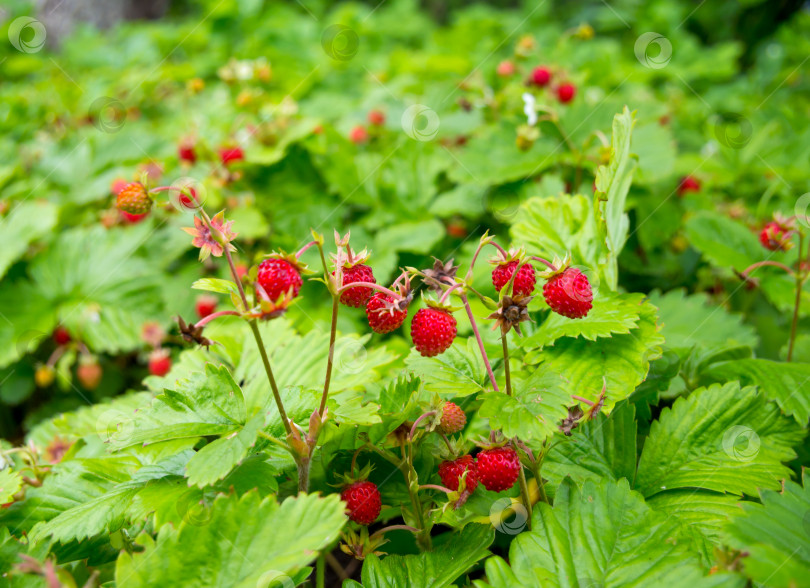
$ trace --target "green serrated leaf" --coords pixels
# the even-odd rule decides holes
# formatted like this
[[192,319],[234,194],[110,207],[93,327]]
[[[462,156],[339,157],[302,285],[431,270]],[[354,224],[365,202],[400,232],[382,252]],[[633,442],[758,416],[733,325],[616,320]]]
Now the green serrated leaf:
[[449,397],[456,396],[465,396],[483,391],[489,382],[485,367],[481,358],[475,338],[467,338],[466,345],[457,340],[446,352],[438,356],[429,358],[423,357],[413,349],[405,361],[406,366],[420,377],[426,389],[430,392],[435,392]]
[[679,398],[672,407],[663,410],[658,421],[654,422],[642,450],[634,487],[646,497],[675,488],[699,488],[721,492],[754,495],[758,488],[778,488],[782,479],[790,477],[790,470],[782,464],[796,457],[792,448],[805,434],[793,421],[782,416],[778,408],[753,388],[740,388],[739,383],[733,382],[725,385],[715,385],[695,391],[688,398]]
[[404,586],[411,588],[441,588],[450,586],[476,563],[489,553],[488,548],[494,538],[494,531],[490,525],[469,524],[460,532],[441,537],[444,541],[432,551],[414,555],[392,555],[382,558],[372,554],[365,559],[362,571],[362,584],[364,588],[400,588]]
[[624,478],[633,483],[636,466],[636,435],[635,410],[633,405],[627,401],[621,401],[609,416],[600,413],[594,420],[582,423],[573,431],[571,436],[556,444],[545,459],[542,472],[554,485],[561,483],[566,476],[570,476],[575,482],[580,483],[590,479],[596,481],[602,478],[617,480]]
[[161,528],[155,541],[143,534],[138,541],[146,548],[140,553],[122,552],[117,561],[115,572],[116,585],[122,588],[134,588],[159,585],[227,586],[235,588],[254,588],[284,581],[284,577],[292,577],[312,560],[318,551],[328,546],[335,540],[346,521],[344,506],[336,493],[323,498],[316,495],[301,495],[289,498],[279,505],[274,496],[262,500],[256,492],[249,492],[243,496],[221,496],[215,500],[208,514],[203,518],[185,520],[176,528],[166,524]]
[[746,552],[743,564],[746,574],[759,584],[775,588],[790,588],[803,585],[810,576],[810,535],[808,531],[810,516],[810,480],[805,472],[803,476],[803,486],[787,480],[782,493],[764,489],[760,492],[761,504],[748,502],[742,504],[742,513],[730,522],[726,530],[727,538],[731,545]]
[[738,379],[744,384],[757,385],[767,397],[775,401],[782,409],[786,415],[792,415],[800,425],[806,426],[810,417],[810,365],[799,363],[787,363],[761,359],[748,358],[714,364],[707,369],[705,374],[720,381]]
[[651,361],[661,357],[663,338],[658,331],[656,320],[656,309],[647,302],[638,307],[639,317],[638,327],[629,333],[590,341],[580,338],[575,339],[567,338],[559,339],[554,346],[545,348],[540,357],[551,370],[560,374],[568,383],[568,389],[594,402],[606,385],[605,409],[609,412],[615,403],[629,396],[647,375]]
[[586,481],[580,488],[570,480],[565,480],[557,491],[553,507],[541,502],[535,507],[531,532],[524,532],[513,540],[509,550],[509,565],[499,556],[486,561],[487,580],[495,588],[510,588],[517,586],[567,587],[572,586],[607,586],[644,587],[653,585],[670,586],[686,586],[699,581],[703,575],[697,555],[679,529],[677,522],[649,508],[638,493],[631,491],[627,480],[613,481],[604,479],[598,482]]
[[504,391],[484,393],[478,397],[483,401],[478,411],[479,416],[488,418],[490,426],[493,430],[501,430],[506,437],[517,437],[524,441],[542,441],[558,432],[559,422],[568,414],[566,406],[571,403],[571,394],[565,381],[557,374],[541,367],[523,381],[519,380],[514,382],[513,394],[509,397]]
[[608,292],[599,292],[593,302],[593,307],[585,318],[574,320],[552,312],[544,323],[529,337],[518,339],[519,345],[525,349],[544,347],[563,337],[580,337],[592,341],[602,337],[610,337],[615,334],[627,334],[637,326],[639,318],[639,308],[645,298],[644,294],[619,294]]

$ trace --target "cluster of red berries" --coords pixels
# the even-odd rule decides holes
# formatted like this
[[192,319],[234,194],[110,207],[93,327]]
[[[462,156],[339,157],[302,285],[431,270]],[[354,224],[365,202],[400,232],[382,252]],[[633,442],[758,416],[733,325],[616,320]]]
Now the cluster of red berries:
[[[226,165],[244,160],[244,151],[239,145],[223,145],[216,150],[221,164]],[[183,162],[193,165],[198,160],[198,156],[194,142],[190,140],[184,140],[178,146],[178,158]]]
[[[368,129],[362,125],[356,125],[349,131],[349,137],[350,141],[357,145],[366,143],[371,138]],[[385,113],[380,110],[375,109],[368,112],[367,118],[369,125],[377,128],[381,127],[385,124],[386,118]]]
[[[532,71],[527,83],[532,86],[543,88],[550,86],[553,78],[552,72],[550,68],[546,66],[537,66]],[[564,81],[553,87],[558,100],[562,103],[568,103],[572,101],[576,94],[576,86],[569,81]]]
[[467,491],[471,493],[475,490],[480,482],[486,490],[498,492],[504,491],[513,487],[519,476],[521,467],[517,453],[512,447],[500,446],[481,451],[474,458],[468,454],[451,461],[445,461],[439,466],[438,473],[445,487],[453,491],[458,491],[462,476],[466,473],[465,483]]

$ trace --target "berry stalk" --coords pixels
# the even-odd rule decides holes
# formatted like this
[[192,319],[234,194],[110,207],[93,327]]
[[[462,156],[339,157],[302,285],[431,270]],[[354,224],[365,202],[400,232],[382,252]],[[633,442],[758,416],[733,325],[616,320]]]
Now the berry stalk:
[[509,353],[507,337],[507,333],[502,331],[502,345],[504,364],[506,395],[510,396],[512,395],[511,379],[510,368]]
[[330,344],[328,354],[326,372],[323,391],[319,409],[319,415],[323,418],[329,391],[333,366],[335,341],[336,339],[337,320],[340,298],[340,294],[333,294],[332,317],[330,331]]
[[[796,280],[796,293],[790,333],[786,361],[791,362],[793,353],[800,309],[801,297],[804,279],[803,273],[801,269],[795,274]],[[804,235],[801,231],[799,234],[799,244],[798,267],[801,268],[803,263],[802,256],[802,252],[804,248]]]
[[468,299],[465,292],[461,291],[460,297],[467,313],[467,315],[471,323],[473,331],[489,377],[495,391],[499,391],[499,389],[487,354],[476,322],[470,307]]

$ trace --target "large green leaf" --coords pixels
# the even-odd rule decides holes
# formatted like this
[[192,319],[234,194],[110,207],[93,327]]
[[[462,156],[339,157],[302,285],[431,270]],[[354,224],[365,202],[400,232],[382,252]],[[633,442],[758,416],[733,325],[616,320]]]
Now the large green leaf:
[[749,358],[718,363],[711,366],[706,372],[710,377],[722,380],[739,379],[742,383],[757,385],[767,397],[775,401],[787,415],[792,415],[801,425],[807,425],[810,414],[810,365],[801,363],[788,363]]
[[279,505],[273,496],[262,500],[256,492],[249,492],[240,498],[234,495],[220,497],[214,503],[208,519],[183,521],[177,528],[167,525],[162,526],[155,542],[148,534],[141,535],[138,540],[144,547],[143,552],[130,554],[123,551],[117,561],[115,572],[116,585],[122,588],[163,585],[226,586],[236,588],[250,588],[272,585],[273,580],[282,585],[284,576],[291,577],[315,558],[317,552],[333,543],[345,522],[344,505],[335,493],[324,498],[315,495],[301,495],[289,498]]
[[494,538],[494,530],[488,525],[469,524],[460,532],[441,538],[443,542],[432,551],[416,555],[393,555],[382,558],[372,555],[365,559],[362,571],[362,588],[400,588],[404,586],[411,588],[441,588],[453,585],[453,582],[466,572],[477,562],[489,554],[488,548]]
[[542,441],[558,432],[558,424],[568,413],[566,408],[571,402],[571,393],[565,381],[557,374],[541,366],[525,379],[516,379],[511,397],[503,391],[492,391],[479,396],[483,401],[478,411],[479,416],[488,418],[490,427],[494,430],[500,430],[508,437],[517,437],[525,441]]
[[519,345],[525,349],[542,347],[551,344],[561,337],[580,337],[593,341],[601,337],[610,337],[614,334],[627,334],[637,327],[640,307],[644,298],[644,294],[618,294],[605,291],[600,293],[594,298],[593,305],[587,316],[581,319],[573,320],[556,313],[551,313],[541,326],[529,337],[518,339]]
[[805,472],[803,476],[803,487],[796,483],[787,481],[782,492],[767,490],[761,491],[761,503],[746,502],[742,504],[742,513],[727,526],[728,543],[748,554],[742,560],[745,573],[760,585],[776,588],[790,588],[805,585],[810,575],[810,513],[810,480]]
[[0,232],[3,236],[3,247],[0,247],[0,279],[4,276],[10,265],[26,252],[27,248],[32,242],[45,236],[52,230],[57,220],[57,207],[48,202],[31,200],[15,205],[10,213],[5,217],[0,219]]
[[635,159],[631,158],[630,150],[632,130],[635,123],[635,112],[631,113],[626,105],[622,112],[614,117],[613,126],[610,164],[598,169],[595,182],[598,198],[603,203],[599,208],[600,231],[604,231],[607,246],[615,260],[624,245],[629,227],[629,220],[625,211],[625,203],[636,165]]
[[629,396],[647,375],[651,361],[661,356],[663,339],[656,324],[656,309],[647,302],[638,307],[639,315],[638,327],[627,334],[620,334],[591,341],[580,338],[564,338],[557,340],[554,346],[545,348],[541,355],[551,370],[560,374],[568,383],[568,389],[590,400],[597,400],[605,384],[606,388],[605,409],[609,411],[615,403]]
[[642,450],[634,487],[646,497],[675,488],[699,488],[729,493],[754,495],[758,488],[779,488],[782,480],[791,478],[790,469],[781,464],[796,457],[792,448],[805,435],[795,422],[782,416],[778,408],[753,388],[741,388],[737,382],[715,385],[695,391],[688,398],[679,398],[672,407],[663,410],[658,421],[654,422]]
[[[61,529],[60,539],[88,537],[106,528],[112,519],[121,519],[117,500],[106,501],[103,496],[118,485],[129,481],[132,473],[139,465],[138,460],[130,456],[117,456],[102,459],[70,460],[56,466],[40,487],[27,487],[25,499],[0,512],[0,525],[8,526],[14,533],[31,532],[33,541],[46,536],[57,526]],[[68,525],[42,526],[49,522],[64,515],[70,519]],[[98,500],[99,509],[87,509],[85,505]],[[69,515],[70,511],[81,512],[81,516]]]
[[730,313],[723,308],[711,304],[707,295],[702,293],[687,295],[684,289],[670,291],[664,294],[657,291],[650,294],[650,302],[659,309],[659,317],[662,324],[661,332],[665,339],[667,348],[686,349],[698,344],[703,345],[715,344],[756,346],[757,338],[753,327],[743,323],[741,316]]
[[118,431],[109,439],[112,449],[120,449],[138,444],[149,443],[179,438],[229,434],[240,429],[246,422],[245,402],[241,391],[226,367],[207,364],[204,373],[195,373],[187,380],[178,381],[175,390],[166,390],[155,398],[151,405],[138,411],[129,422],[119,424]]
[[558,489],[553,507],[541,502],[534,509],[531,532],[524,532],[515,538],[509,549],[509,565],[499,556],[486,561],[487,584],[497,588],[527,587],[620,586],[624,587],[669,586],[684,586],[700,582],[703,575],[689,540],[680,530],[677,522],[647,506],[641,496],[630,489],[627,481],[586,481],[581,488],[568,479]]
[[597,481],[601,478],[616,480],[624,478],[633,483],[636,466],[636,427],[634,406],[625,400],[617,405],[609,417],[603,414],[578,426],[569,437],[556,444],[544,461],[542,473],[555,485],[559,483],[567,476],[579,483],[589,479]]
[[593,215],[593,206],[589,199],[581,195],[567,196],[533,197],[521,205],[516,221],[510,229],[510,235],[513,241],[525,246],[528,252],[550,258],[557,257],[562,258],[570,251],[575,262],[595,268],[603,248],[597,237],[597,230]]
[[410,354],[405,360],[406,366],[418,375],[428,391],[453,396],[464,396],[485,390],[490,385],[486,370],[475,339],[470,336],[465,344],[458,340],[445,352],[438,356],[429,358],[423,357],[413,349]]
[[721,268],[734,269],[741,271],[763,258],[762,249],[758,243],[755,235],[745,226],[720,213],[711,211],[701,211],[687,221],[685,225],[687,236],[690,242],[710,263]]
[[738,504],[739,500],[736,496],[691,489],[680,489],[659,493],[647,499],[647,504],[652,508],[674,518],[682,523],[684,531],[692,536],[705,564],[711,565],[715,558],[714,549],[722,546],[722,528],[739,510]]

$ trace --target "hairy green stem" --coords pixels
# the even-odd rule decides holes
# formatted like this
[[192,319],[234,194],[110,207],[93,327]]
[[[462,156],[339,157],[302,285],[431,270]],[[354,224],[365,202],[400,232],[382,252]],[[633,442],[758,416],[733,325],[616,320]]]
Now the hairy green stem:
[[804,279],[802,268],[803,259],[802,258],[802,253],[804,246],[804,235],[800,232],[799,239],[798,271],[796,273],[796,292],[788,346],[787,358],[787,362],[791,362],[793,353],[800,309],[801,297],[803,287]]
[[532,513],[532,506],[527,483],[523,466],[520,465],[519,482],[522,499],[527,511],[527,527],[529,531],[531,531]]
[[330,334],[330,340],[326,372],[323,391],[319,409],[319,414],[322,418],[325,410],[331,381],[334,357],[334,350],[336,337],[337,323],[337,319],[339,307],[339,295],[333,294],[332,316]]
[[507,333],[502,331],[502,345],[504,362],[505,380],[506,394],[510,397],[512,394],[510,367],[509,354],[507,338]]
[[320,553],[317,560],[316,567],[316,588],[325,588],[325,553]]

